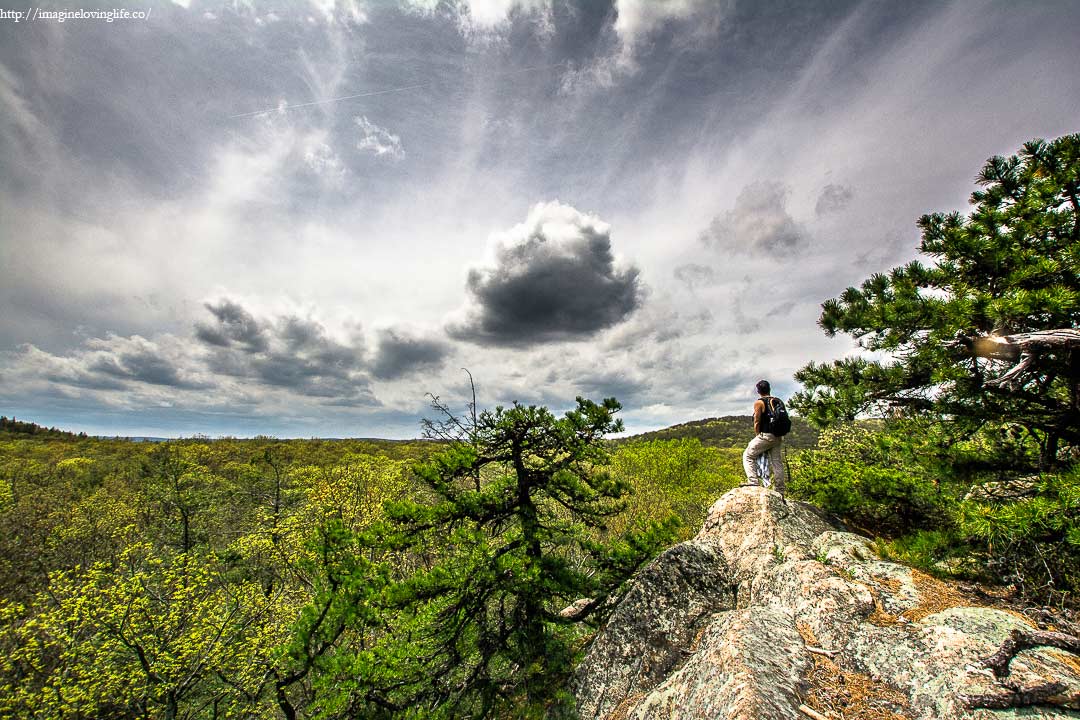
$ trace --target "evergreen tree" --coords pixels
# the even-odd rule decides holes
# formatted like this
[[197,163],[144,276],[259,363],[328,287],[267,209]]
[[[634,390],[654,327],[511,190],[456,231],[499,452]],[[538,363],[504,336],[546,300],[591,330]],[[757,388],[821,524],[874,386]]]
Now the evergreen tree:
[[[393,520],[390,541],[416,557],[436,557],[398,584],[389,601],[401,610],[379,660],[367,667],[393,668],[382,680],[384,707],[394,706],[406,717],[572,716],[573,702],[565,688],[575,651],[584,637],[574,626],[599,618],[612,607],[608,601],[627,578],[673,534],[675,520],[653,525],[616,539],[606,538],[604,521],[621,510],[629,487],[603,469],[609,459],[603,436],[623,428],[614,416],[621,406],[612,398],[598,404],[578,397],[576,409],[557,419],[547,408],[518,405],[483,412],[467,423],[454,418],[436,427],[457,437],[444,452],[418,467],[418,476],[432,491],[431,503],[401,502],[386,508]],[[579,599],[573,613],[559,611]]]
[[1011,422],[1042,448],[1042,460],[1050,464],[1057,458],[1060,441],[1074,447],[1080,444],[1080,353],[1065,349],[1046,353],[1022,383],[994,383],[1013,363],[976,357],[963,338],[1078,327],[1080,309],[1080,135],[1068,135],[1052,141],[1032,140],[1016,156],[990,158],[976,179],[981,188],[972,194],[970,215],[933,213],[919,219],[923,239],[918,250],[932,262],[913,261],[886,274],[874,274],[860,286],[824,303],[819,323],[830,337],[839,332],[854,336],[864,350],[882,352],[888,359],[849,358],[829,364],[808,364],[794,376],[807,388],[792,399],[792,406],[820,426],[875,411],[885,414],[927,413],[950,421],[964,433],[988,422]]

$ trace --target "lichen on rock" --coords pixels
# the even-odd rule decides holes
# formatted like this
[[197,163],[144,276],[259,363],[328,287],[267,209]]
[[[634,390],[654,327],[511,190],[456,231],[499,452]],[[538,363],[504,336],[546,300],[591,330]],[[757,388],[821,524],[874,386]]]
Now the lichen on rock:
[[[1008,682],[1017,688],[1060,683],[1064,690],[1048,700],[1028,707],[994,710],[969,706],[972,699],[1011,691],[981,664],[1024,619],[1004,610],[977,606],[952,585],[876,556],[868,539],[833,528],[813,505],[787,500],[765,488],[743,487],[728,492],[714,503],[697,537],[667,550],[641,571],[603,629],[596,636],[574,676],[574,690],[583,720],[726,718],[748,720],[807,717],[800,704],[824,715],[847,701],[845,716],[951,720],[963,718],[1080,718],[1080,660],[1061,649],[1034,648],[1014,657]],[[849,689],[822,687],[829,677]],[[823,697],[832,697],[832,707],[824,707]]]

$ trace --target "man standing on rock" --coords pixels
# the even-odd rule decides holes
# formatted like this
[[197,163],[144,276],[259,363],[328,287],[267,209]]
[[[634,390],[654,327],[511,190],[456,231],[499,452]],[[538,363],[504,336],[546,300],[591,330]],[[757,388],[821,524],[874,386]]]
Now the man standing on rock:
[[[790,429],[790,421],[782,401],[770,395],[771,389],[769,382],[761,379],[755,386],[760,397],[754,402],[753,419],[755,436],[749,443],[743,454],[743,464],[748,484],[771,486],[780,493],[784,492],[786,484],[786,475],[781,454],[783,437]],[[759,477],[758,460],[762,455],[766,455],[772,479]]]

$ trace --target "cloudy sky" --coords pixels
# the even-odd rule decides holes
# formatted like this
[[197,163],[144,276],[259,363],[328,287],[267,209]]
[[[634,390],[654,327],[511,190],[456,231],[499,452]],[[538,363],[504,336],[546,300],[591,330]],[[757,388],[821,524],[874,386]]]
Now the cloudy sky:
[[848,0],[316,0],[284,3],[192,1],[113,6],[150,15],[145,19],[0,22],[0,414],[100,434],[416,437],[430,392],[461,409],[472,371],[481,406],[518,401],[566,409],[577,395],[618,397],[629,430],[640,431],[710,416],[748,412],[755,380],[766,376],[783,397],[796,390],[792,373],[806,363],[852,353],[850,340],[825,338],[816,325],[820,303],[870,275],[915,257],[919,214],[965,208],[975,174],[989,155],[1014,153],[1025,140],[1080,131],[1080,5],[1072,0],[1023,2]]

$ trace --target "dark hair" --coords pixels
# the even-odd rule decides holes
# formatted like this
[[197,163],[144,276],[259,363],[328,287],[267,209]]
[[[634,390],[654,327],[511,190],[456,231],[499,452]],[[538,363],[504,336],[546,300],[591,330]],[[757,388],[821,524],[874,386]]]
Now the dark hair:
[[761,380],[756,383],[756,389],[760,395],[770,395],[771,389],[769,382],[765,380]]

